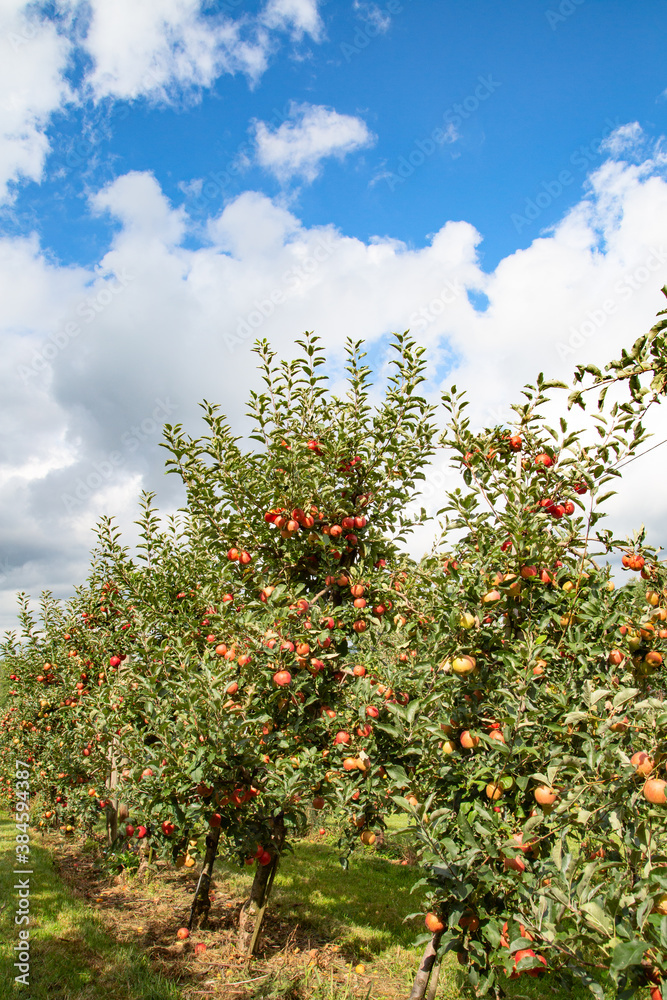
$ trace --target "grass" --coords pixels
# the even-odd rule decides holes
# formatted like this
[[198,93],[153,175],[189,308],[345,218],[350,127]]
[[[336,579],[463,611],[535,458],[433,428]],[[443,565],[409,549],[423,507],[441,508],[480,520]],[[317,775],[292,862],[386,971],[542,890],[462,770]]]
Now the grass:
[[[259,955],[248,967],[235,951],[236,921],[250,884],[250,873],[219,864],[214,873],[215,900],[207,929],[196,931],[185,943],[176,941],[175,930],[186,922],[199,871],[152,866],[138,873],[109,874],[92,841],[81,843],[54,833],[32,839],[31,911],[36,921],[31,927],[31,991],[14,992],[13,947],[18,938],[13,922],[17,899],[12,886],[14,825],[0,818],[0,850],[3,866],[0,903],[5,932],[0,952],[2,996],[47,1000],[93,1000],[109,995],[146,1000],[371,1000],[401,1000],[409,994],[420,953],[411,944],[422,928],[421,920],[403,922],[406,915],[420,909],[420,895],[409,891],[418,877],[418,869],[398,863],[401,850],[410,850],[411,836],[399,822],[389,829],[386,858],[366,847],[353,854],[348,871],[341,867],[333,833],[301,840],[282,860],[265,920]],[[589,1000],[591,994],[582,988],[564,992],[547,975],[534,980],[527,977],[505,984],[509,996],[531,1000]],[[453,955],[445,957],[437,1000],[460,1000],[473,996]],[[206,952],[196,956],[194,944],[205,943]]]
[[13,871],[16,866],[14,848],[16,831],[14,822],[0,816],[0,855],[1,863],[0,898],[2,937],[0,944],[0,991],[3,998],[20,997],[32,1000],[99,1000],[114,995],[133,1000],[175,1000],[178,994],[174,986],[154,972],[138,947],[120,944],[106,933],[95,910],[81,900],[77,900],[55,872],[51,853],[39,845],[33,835],[30,853],[30,900],[30,962],[29,989],[13,980],[16,974],[14,945],[19,941],[18,928],[14,922],[18,898]]

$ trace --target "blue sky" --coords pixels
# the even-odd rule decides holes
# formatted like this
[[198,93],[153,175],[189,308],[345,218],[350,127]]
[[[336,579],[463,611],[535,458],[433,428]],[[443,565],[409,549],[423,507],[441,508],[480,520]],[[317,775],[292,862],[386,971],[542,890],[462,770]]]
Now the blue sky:
[[[652,324],[667,277],[667,85],[662,48],[667,17],[663,0],[384,0],[142,0],[60,0],[59,4],[5,0],[0,17],[0,336],[3,348],[0,381],[7,434],[0,455],[0,626],[12,620],[15,590],[68,592],[84,575],[93,524],[102,512],[115,513],[131,528],[138,489],[157,488],[167,508],[179,499],[163,475],[158,423],[178,419],[196,432],[200,398],[217,399],[242,428],[245,396],[255,374],[251,340],[261,334],[286,351],[305,328],[321,333],[337,374],[346,334],[366,338],[371,359],[382,365],[390,331],[409,327],[430,353],[433,393],[453,379],[470,389],[478,422],[495,421],[538,370],[567,379],[578,362],[602,363]],[[620,531],[631,530],[639,486],[629,483],[613,512]],[[644,518],[660,538],[664,511],[650,498]]]
[[[667,19],[661,0],[587,0],[579,5],[518,0],[510,4],[492,0],[470,4],[407,0],[389,6],[373,4],[355,11],[349,2],[322,4],[323,38],[319,45],[308,39],[287,45],[252,90],[243,74],[221,77],[197,94],[178,94],[172,102],[156,106],[153,97],[68,108],[46,130],[52,149],[41,183],[22,186],[13,207],[16,229],[37,227],[62,263],[88,263],[108,238],[106,226],[88,215],[82,193],[130,170],[152,170],[168,197],[200,217],[219,211],[227,199],[250,187],[278,197],[286,186],[251,163],[236,173],[229,169],[244,148],[251,149],[251,122],[289,115],[290,102],[322,105],[362,119],[378,139],[368,148],[329,165],[311,185],[287,184],[306,226],[332,224],[366,242],[373,236],[390,236],[417,247],[449,219],[466,219],[483,235],[484,264],[490,268],[518,247],[523,247],[580,199],[587,171],[600,164],[599,141],[624,122],[637,120],[649,137],[664,132],[667,112],[660,27]],[[433,147],[432,131],[458,118],[458,140]],[[245,0],[241,5],[211,4],[205,16],[213,20],[221,10],[256,14],[260,5]],[[553,201],[535,220],[525,220],[526,203],[545,191]],[[187,198],[180,186],[199,178],[207,182],[207,198]],[[368,15],[374,9],[388,21],[382,32]],[[565,186],[557,180],[563,170],[571,178]],[[474,97],[482,79],[482,100]]]

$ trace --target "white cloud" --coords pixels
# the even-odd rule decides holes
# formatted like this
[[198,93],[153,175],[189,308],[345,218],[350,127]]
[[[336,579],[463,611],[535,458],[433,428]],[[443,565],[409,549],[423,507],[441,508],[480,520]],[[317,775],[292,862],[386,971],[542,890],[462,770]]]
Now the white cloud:
[[286,30],[290,29],[295,39],[300,39],[304,34],[308,34],[316,42],[321,41],[323,34],[323,27],[318,9],[318,0],[269,0],[261,16],[262,22],[273,29]]
[[[148,99],[154,102],[171,102],[195,98],[224,74],[244,74],[254,87],[267,68],[285,33],[297,41],[307,34],[315,43],[324,37],[317,0],[271,0],[255,15],[239,9],[233,17],[206,12],[203,0],[60,0],[52,19],[29,0],[1,0],[0,15],[0,203],[12,199],[11,183],[21,179],[40,181],[50,146],[48,128],[53,114],[70,103],[83,104],[87,101]],[[77,89],[72,90],[64,75],[75,56],[89,64]]]
[[180,91],[208,87],[223,73],[244,72],[255,82],[267,68],[269,41],[266,32],[254,33],[254,37],[244,37],[248,19],[206,18],[201,15],[201,0],[144,0],[143,4],[130,0],[115,0],[112,5],[105,0],[90,0],[90,23],[83,45],[95,64],[86,81],[97,100],[107,96],[131,100],[143,95],[163,100]]
[[647,137],[639,123],[635,122],[624,124],[616,128],[601,144],[600,148],[614,157],[619,157],[623,155],[633,154],[641,150],[645,145]]
[[[174,476],[165,478],[159,428],[166,419],[198,434],[201,428],[198,400],[219,401],[237,433],[247,432],[246,405],[249,388],[262,388],[250,348],[256,337],[266,337],[282,358],[294,356],[294,340],[310,329],[322,336],[334,379],[341,377],[344,338],[364,339],[375,370],[385,364],[389,332],[410,329],[435,363],[455,365],[440,381],[468,387],[473,425],[493,424],[512,416],[508,406],[538,371],[567,380],[578,363],[604,364],[651,326],[664,301],[659,289],[667,280],[667,184],[658,167],[610,161],[593,174],[584,198],[556,226],[485,274],[478,259],[482,236],[467,222],[446,222],[423,248],[411,249],[396,239],[378,238],[367,243],[326,226],[305,227],[295,215],[258,192],[245,192],[208,224],[209,245],[193,248],[182,212],[173,208],[150,173],[127,174],[93,198],[93,210],[110,212],[120,224],[108,250],[92,268],[66,268],[50,262],[36,240],[6,239],[0,246],[0,301],[4,301],[0,387],[10,433],[4,436],[0,456],[0,574],[5,575],[2,611],[7,628],[12,624],[16,589],[67,591],[85,575],[94,522],[103,513],[118,512],[123,528],[133,533],[134,499],[140,486],[157,490],[159,508],[170,510],[181,503]],[[657,452],[631,465],[613,505],[612,527],[622,536],[644,519],[652,542],[667,544],[664,523],[665,464]],[[430,472],[425,504],[437,510],[447,478]],[[646,422],[658,440],[667,437],[667,413],[659,410]],[[474,310],[466,290],[484,291],[490,301],[485,313]],[[423,531],[412,548],[417,555],[430,539]],[[437,402],[440,385],[427,387]]]
[[391,25],[391,18],[390,14],[382,10],[375,2],[366,2],[366,0],[354,0],[353,9],[358,16],[367,23],[372,30],[374,35],[386,33]]
[[24,0],[3,0],[0,14],[0,203],[12,198],[11,182],[21,178],[39,181],[49,147],[45,132],[51,114],[73,97],[63,76],[72,49],[68,40],[57,32],[55,24],[40,19],[34,12],[30,13]]
[[318,175],[322,161],[329,157],[343,158],[351,152],[374,144],[376,138],[363,120],[357,117],[338,113],[332,109],[305,103],[300,105],[292,104],[290,111],[290,119],[282,123],[278,128],[272,129],[263,122],[255,122],[256,155],[258,163],[282,181],[287,181],[299,176],[311,183]]

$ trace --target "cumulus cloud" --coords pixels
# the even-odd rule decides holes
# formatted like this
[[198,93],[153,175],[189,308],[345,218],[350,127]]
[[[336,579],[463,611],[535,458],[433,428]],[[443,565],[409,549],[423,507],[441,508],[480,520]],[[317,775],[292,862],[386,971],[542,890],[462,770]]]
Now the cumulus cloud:
[[322,106],[292,103],[290,110],[290,118],[274,129],[260,121],[255,123],[256,158],[259,164],[283,182],[299,177],[311,183],[318,175],[324,159],[332,157],[342,159],[351,152],[373,145],[376,139],[363,120],[355,116],[340,114],[333,109]]
[[11,200],[13,182],[20,178],[39,181],[50,145],[45,132],[52,113],[73,97],[64,75],[71,53],[71,43],[58,31],[55,23],[43,20],[22,0],[4,0],[0,10],[0,137],[0,202]]
[[[48,130],[53,114],[68,105],[110,100],[168,102],[195,98],[224,74],[244,74],[252,87],[260,80],[285,34],[297,41],[307,35],[316,43],[324,37],[317,0],[270,0],[254,15],[239,9],[232,15],[207,12],[204,0],[89,0],[61,0],[52,16],[28,0],[4,0],[0,7],[0,202],[11,200],[14,183],[23,179],[40,181],[50,146]],[[75,86],[67,82],[66,72],[75,61],[85,67],[80,83]]]
[[290,30],[295,39],[301,39],[306,33],[316,42],[321,40],[323,35],[323,27],[318,8],[318,0],[269,0],[261,15],[261,22],[273,29]]
[[[483,235],[465,221],[443,223],[423,248],[411,248],[393,238],[355,239],[331,226],[305,226],[295,214],[259,192],[245,192],[208,223],[206,244],[195,245],[183,211],[174,208],[152,175],[135,171],[92,196],[91,211],[111,214],[117,225],[107,250],[92,268],[65,268],[51,261],[36,239],[7,238],[0,245],[0,295],[5,349],[0,359],[0,392],[13,419],[0,454],[0,573],[2,626],[11,627],[16,589],[68,591],[85,576],[94,523],[102,513],[117,513],[131,540],[138,488],[156,489],[161,510],[175,510],[182,501],[176,477],[164,477],[164,451],[158,447],[163,422],[181,422],[192,434],[201,432],[199,400],[218,401],[238,434],[247,433],[246,403],[250,389],[262,390],[251,349],[256,337],[267,337],[281,357],[293,357],[295,338],[312,329],[323,338],[335,387],[342,376],[344,336],[365,340],[375,371],[386,366],[389,333],[408,329],[429,354],[431,383],[425,387],[435,402],[450,383],[469,387],[471,421],[478,427],[511,419],[509,405],[538,371],[568,381],[576,364],[592,362],[602,366],[651,326],[664,301],[659,289],[667,280],[667,183],[660,168],[610,160],[593,174],[579,204],[527,248],[505,257],[490,274],[479,264]],[[630,465],[612,509],[614,530],[624,536],[644,518],[652,541],[665,544],[663,499],[665,483],[658,451]],[[441,506],[443,490],[456,481],[445,467],[436,465],[428,475],[424,503],[432,511]],[[667,416],[658,409],[648,422],[658,441],[667,438]],[[428,532],[420,532],[411,547],[416,556],[430,543]],[[488,308],[476,310],[474,292],[488,296]],[[644,477],[650,470],[655,487],[647,492]]]
[[248,33],[246,29],[255,27],[246,16],[233,20],[226,17],[215,19],[201,15],[201,0],[154,0],[139,4],[129,0],[116,0],[113,4],[100,0],[91,0],[90,21],[83,45],[94,64],[86,80],[96,99],[107,97],[130,100],[143,96],[164,100],[180,91],[208,87],[223,73],[244,72],[255,83],[268,65],[269,36],[263,31]]

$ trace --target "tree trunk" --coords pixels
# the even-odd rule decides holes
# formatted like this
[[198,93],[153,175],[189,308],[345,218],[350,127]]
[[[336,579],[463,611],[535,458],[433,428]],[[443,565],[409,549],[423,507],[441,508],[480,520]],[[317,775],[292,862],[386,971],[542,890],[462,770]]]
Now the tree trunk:
[[438,987],[440,973],[442,966],[442,962],[439,960],[432,970],[428,985],[428,988],[426,996],[426,1000],[435,1000]]
[[[415,978],[409,1000],[424,1000],[434,964],[437,956],[437,949],[442,935],[442,931],[433,935],[423,954],[419,969]],[[436,969],[436,978],[440,970]],[[436,979],[436,990],[437,988],[437,977]]]
[[203,867],[193,901],[188,926],[190,930],[196,923],[197,927],[205,925],[210,908],[210,902],[209,891],[214,863],[217,853],[221,830],[219,826],[213,830],[206,836],[206,850]]
[[238,950],[249,958],[255,951],[262,922],[285,841],[285,831],[283,818],[281,814],[274,822],[274,830],[271,844],[266,849],[272,856],[271,864],[263,865],[257,864],[249,898],[242,908],[239,921]]

